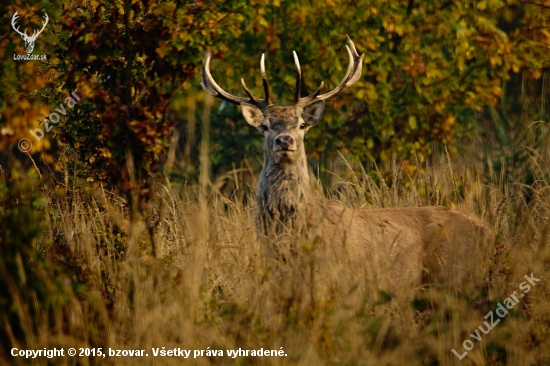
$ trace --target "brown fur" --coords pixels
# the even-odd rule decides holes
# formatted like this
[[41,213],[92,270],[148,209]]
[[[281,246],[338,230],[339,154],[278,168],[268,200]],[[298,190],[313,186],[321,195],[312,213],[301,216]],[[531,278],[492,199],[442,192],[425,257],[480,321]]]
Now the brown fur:
[[[306,131],[319,121],[308,117],[316,116],[320,119],[322,112],[292,106],[270,108],[250,119],[250,114],[243,112],[249,123],[263,131],[265,138],[264,166],[261,173],[256,200],[257,209],[255,213],[257,234],[266,240],[267,246],[275,258],[294,254],[298,246],[319,239],[325,243],[326,250],[330,251],[338,261],[363,264],[366,274],[382,288],[391,292],[399,285],[416,286],[425,281],[463,284],[467,281],[487,279],[487,268],[472,268],[469,264],[486,262],[493,239],[493,232],[478,219],[444,207],[426,207],[379,209],[351,209],[332,201],[316,197],[311,188],[303,140]],[[292,135],[294,151],[281,151],[275,142],[278,136]],[[284,250],[277,246],[289,243],[291,247]]]
[[314,243],[322,242],[321,248],[345,268],[363,268],[366,275],[386,290],[396,289],[398,284],[416,286],[424,279],[460,284],[476,278],[486,278],[487,268],[472,268],[470,263],[486,263],[494,234],[478,219],[443,207],[434,207],[364,210],[354,210],[315,196],[311,188],[304,145],[304,134],[321,120],[324,108],[324,101],[334,97],[354,85],[361,76],[364,54],[360,55],[348,35],[348,53],[350,61],[346,75],[340,84],[328,93],[320,94],[323,85],[308,97],[301,98],[301,69],[295,52],[296,78],[295,104],[288,107],[274,106],[271,101],[263,54],[261,60],[262,79],[266,96],[264,100],[253,96],[243,83],[248,99],[231,95],[219,87],[212,77],[210,71],[211,54],[207,53],[201,76],[201,86],[210,94],[240,106],[245,120],[263,133],[265,138],[264,159],[256,200],[255,222],[258,236],[265,241],[270,256],[276,260],[292,259],[300,246],[311,249]]

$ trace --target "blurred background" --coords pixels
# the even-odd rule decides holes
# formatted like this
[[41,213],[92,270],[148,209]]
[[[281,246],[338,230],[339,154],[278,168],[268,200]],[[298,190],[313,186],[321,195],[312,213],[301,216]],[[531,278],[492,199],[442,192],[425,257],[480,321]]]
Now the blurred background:
[[[289,359],[200,359],[197,364],[416,364],[445,365],[458,362],[449,349],[459,347],[481,320],[528,271],[538,277],[548,272],[550,260],[548,241],[550,139],[549,132],[550,1],[541,0],[383,1],[379,0],[271,1],[136,1],[1,1],[0,5],[0,220],[0,362],[26,364],[9,356],[10,348],[67,346],[136,348],[155,346],[287,348]],[[306,298],[307,288],[289,294],[283,290],[307,285],[277,280],[264,269],[253,234],[252,203],[262,162],[263,137],[243,120],[238,107],[206,95],[200,86],[200,73],[206,51],[212,52],[211,72],[220,87],[233,94],[245,96],[240,83],[242,77],[254,94],[262,97],[260,57],[265,52],[267,73],[275,105],[292,105],[295,77],[292,51],[298,52],[303,72],[303,94],[310,94],[323,80],[327,91],[337,86],[347,70],[346,33],[352,38],[359,53],[365,53],[362,77],[354,87],[326,104],[323,120],[307,133],[306,150],[318,192],[356,208],[447,205],[484,217],[496,231],[493,292],[482,306],[478,294],[443,288],[409,303],[397,305],[372,283],[357,293],[355,280],[340,280],[336,271],[323,299]],[[474,365],[547,365],[550,361],[548,284],[528,301],[462,363]],[[23,40],[11,25],[18,10],[15,27],[30,34],[42,28],[47,13],[49,21],[37,38],[32,54],[47,56],[41,61],[15,60],[26,53]],[[65,359],[54,364],[96,364],[98,359]]]
[[[0,164],[8,173],[16,160],[28,167],[32,163],[16,146],[21,137],[32,141],[30,153],[37,163],[48,165],[48,174],[55,174],[68,159],[78,164],[77,175],[123,187],[129,179],[126,164],[127,151],[133,154],[137,172],[146,181],[164,167],[170,139],[176,139],[176,157],[169,171],[181,181],[197,181],[201,138],[208,138],[211,174],[217,178],[234,169],[244,180],[250,170],[257,171],[261,157],[261,136],[243,122],[237,107],[220,101],[211,102],[212,110],[205,114],[205,94],[200,87],[200,70],[206,50],[213,52],[212,74],[221,86],[233,94],[244,95],[239,82],[242,77],[257,95],[261,95],[260,54],[267,54],[267,71],[276,105],[291,105],[294,85],[293,49],[298,53],[304,72],[304,94],[314,91],[323,80],[328,91],[338,84],[347,69],[346,34],[350,35],[359,51],[365,53],[363,76],[354,89],[328,103],[323,122],[308,134],[307,150],[312,167],[323,183],[329,181],[337,151],[368,168],[375,162],[380,168],[397,156],[411,173],[438,151],[485,162],[485,172],[502,171],[532,183],[527,151],[515,148],[526,144],[547,153],[546,129],[539,122],[545,120],[548,109],[548,4],[516,1],[416,1],[397,3],[371,1],[251,2],[225,1],[153,2],[33,2],[17,1],[2,5],[4,24],[2,38],[1,145]],[[15,11],[20,11],[17,25],[30,31],[40,27],[44,11],[49,15],[49,24],[36,40],[35,54],[46,53],[47,61],[15,61],[11,55],[24,52],[22,38],[8,25]],[[29,129],[43,128],[39,124],[76,88],[83,101],[66,116],[39,141],[29,135]]]

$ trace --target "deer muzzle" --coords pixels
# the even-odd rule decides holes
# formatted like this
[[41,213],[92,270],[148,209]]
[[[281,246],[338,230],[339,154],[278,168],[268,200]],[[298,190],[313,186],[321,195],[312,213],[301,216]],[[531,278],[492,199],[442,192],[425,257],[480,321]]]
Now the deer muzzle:
[[295,151],[296,147],[295,142],[293,137],[287,134],[282,134],[278,136],[277,136],[275,140],[275,150],[278,151]]

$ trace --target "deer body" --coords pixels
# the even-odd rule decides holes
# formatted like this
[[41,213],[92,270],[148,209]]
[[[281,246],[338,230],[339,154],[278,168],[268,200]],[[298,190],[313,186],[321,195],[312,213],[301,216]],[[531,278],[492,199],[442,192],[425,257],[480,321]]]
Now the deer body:
[[[295,104],[287,107],[278,107],[271,103],[263,56],[261,66],[266,99],[260,99],[251,94],[242,80],[244,89],[250,99],[233,96],[227,93],[216,84],[209,71],[210,57],[208,53],[202,75],[201,84],[206,91],[220,98],[240,105],[244,117],[248,124],[258,129],[265,137],[263,168],[260,177],[256,201],[255,222],[258,236],[264,239],[270,252],[277,258],[293,255],[297,245],[321,239],[325,244],[325,248],[341,266],[351,263],[360,263],[367,275],[373,280],[382,281],[382,287],[391,291],[396,289],[397,284],[418,285],[423,278],[462,281],[473,276],[484,277],[486,270],[474,267],[487,260],[493,237],[492,232],[478,219],[444,207],[425,207],[382,209],[352,209],[317,196],[311,188],[304,144],[304,134],[321,120],[324,108],[324,102],[350,87],[360,78],[363,56],[358,54],[353,43],[348,37],[350,48],[346,46],[350,60],[348,70],[340,85],[328,93],[320,94],[323,85],[310,96],[302,98],[300,94],[301,71],[298,59],[294,52],[294,57],[297,70]],[[282,248],[281,243],[288,243],[287,248]]]
[[334,202],[328,202],[322,232],[325,242],[334,243],[335,258],[351,258],[368,262],[370,278],[380,283],[385,290],[394,291],[398,284],[409,286],[416,286],[422,282],[434,282],[451,281],[459,285],[472,278],[485,279],[485,268],[475,268],[482,262],[487,260],[492,237],[490,230],[478,219],[444,207],[422,207],[379,209],[362,209],[356,210],[347,208]]
[[[367,266],[371,279],[377,281],[384,289],[391,291],[405,282],[412,286],[430,280],[442,281],[450,277],[460,283],[473,274],[481,278],[485,276],[483,270],[471,266],[487,259],[493,238],[491,231],[478,219],[444,207],[423,207],[376,209],[352,209],[317,196],[311,187],[305,152],[299,152],[296,162],[284,161],[277,163],[272,159],[272,147],[266,138],[263,167],[260,177],[256,200],[255,220],[257,235],[264,240],[269,250],[277,259],[294,253],[296,246],[321,238],[330,248],[335,259],[343,261],[350,259],[363,262]],[[288,248],[276,247],[288,243]],[[444,268],[447,263],[453,268]]]

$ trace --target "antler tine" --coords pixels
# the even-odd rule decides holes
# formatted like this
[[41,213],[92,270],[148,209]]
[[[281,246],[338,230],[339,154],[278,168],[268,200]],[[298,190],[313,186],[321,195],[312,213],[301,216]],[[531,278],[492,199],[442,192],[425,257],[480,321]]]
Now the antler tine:
[[[361,68],[359,68],[359,75],[356,75],[357,66],[361,64],[363,56],[361,56],[358,63],[349,47],[347,45],[345,46],[349,56],[349,63],[347,71],[345,76],[339,85],[332,90],[324,94],[317,96],[317,99],[327,100],[335,96],[348,88],[352,85],[358,80],[360,76]],[[348,82],[353,81],[353,84]],[[351,80],[355,78],[355,81]]]
[[[201,71],[201,85],[204,90],[215,97],[225,100],[231,103],[239,105],[242,103],[248,103],[256,106],[261,109],[265,109],[270,103],[253,95],[247,87],[243,79],[241,79],[241,83],[245,92],[249,97],[249,99],[236,96],[226,92],[216,83],[211,74],[210,69],[211,52],[206,52],[205,63]],[[264,88],[268,93],[268,89],[266,86],[267,81],[264,77]],[[265,76],[265,67],[263,73]],[[268,99],[270,95],[266,95]]]
[[362,61],[364,57],[364,54],[360,55],[359,55],[357,51],[354,43],[349,36],[349,35],[346,34],[347,39],[350,45],[353,55],[354,59],[360,59],[357,63],[356,69],[354,73],[350,78],[346,84],[346,89],[350,87],[356,83],[359,79],[361,75],[362,69]]
[[203,89],[212,95],[219,98],[235,104],[239,104],[248,101],[244,98],[238,97],[228,93],[223,90],[215,81],[212,76],[210,72],[210,68],[211,52],[206,52],[205,64],[201,73],[201,85]]
[[263,84],[265,94],[268,105],[272,104],[269,87],[268,81],[265,69],[265,54],[263,53],[261,57],[261,69]]
[[253,95],[246,85],[243,78],[241,78],[241,83],[244,90],[251,100],[255,102],[253,103],[262,103],[262,100],[259,98]]
[[359,55],[357,51],[353,41],[351,39],[347,33],[346,36],[347,40],[350,45],[351,49],[353,52],[354,56],[359,57]]
[[298,57],[295,51],[293,51],[293,55],[296,68],[296,77],[295,98],[295,103],[298,103],[300,99],[301,93],[301,84],[302,80],[301,69]]
[[25,29],[25,33],[23,33],[19,30],[19,26],[16,27],[16,21],[19,17],[18,12],[18,10],[17,10],[12,17],[12,21],[11,23],[13,28],[16,32],[22,36],[24,35],[27,36],[26,31]]
[[45,23],[43,25],[42,29],[37,33],[40,34],[45,28],[48,23],[49,19],[48,15],[45,13],[44,12],[45,16],[43,17],[45,21]]
[[362,65],[364,54],[359,55],[354,44],[348,35],[346,35],[349,45],[346,45],[346,49],[349,57],[349,63],[347,71],[343,79],[337,87],[330,91],[324,94],[318,95],[320,88],[313,94],[304,98],[300,98],[297,104],[305,105],[310,104],[318,100],[327,100],[332,98],[344,91],[356,83],[360,78],[362,70]]
[[41,30],[34,30],[33,32],[33,36],[31,37],[37,37],[45,28],[48,23],[49,19],[48,15],[45,12],[45,16],[43,17],[45,20],[45,24],[44,22]]

